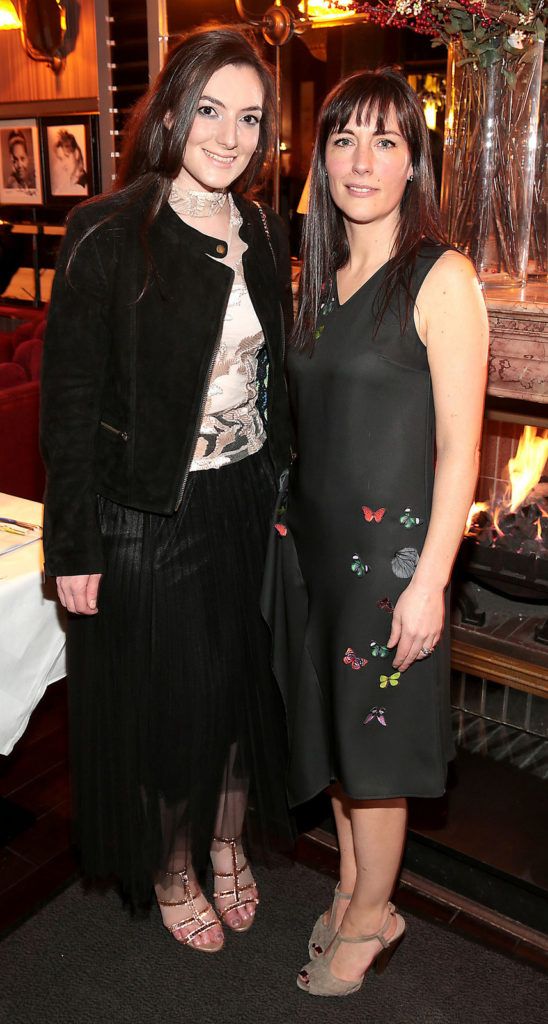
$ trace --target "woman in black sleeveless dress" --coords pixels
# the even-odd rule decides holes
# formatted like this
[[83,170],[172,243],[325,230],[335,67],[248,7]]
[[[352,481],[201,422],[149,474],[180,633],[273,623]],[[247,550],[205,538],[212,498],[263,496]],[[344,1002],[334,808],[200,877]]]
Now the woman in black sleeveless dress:
[[300,310],[288,363],[290,393],[297,432],[296,457],[290,472],[286,520],[278,522],[274,553],[278,587],[267,613],[274,634],[276,670],[288,704],[291,742],[290,793],[293,804],[305,801],[330,785],[341,853],[340,881],[331,912],[317,921],[309,946],[311,961],[298,977],[298,986],[313,994],[345,995],[359,987],[370,963],[382,964],[402,936],[405,924],[388,901],[400,864],[406,825],[406,796],[437,797],[444,791],[447,760],[453,755],[449,717],[449,648],[445,610],[447,585],[473,493],[477,470],[487,351],[486,315],[475,273],[468,261],[443,243],[437,219],[427,133],[420,105],[408,84],[394,71],[358,73],[338,86],[323,105],[313,164],[310,205],[305,234]]

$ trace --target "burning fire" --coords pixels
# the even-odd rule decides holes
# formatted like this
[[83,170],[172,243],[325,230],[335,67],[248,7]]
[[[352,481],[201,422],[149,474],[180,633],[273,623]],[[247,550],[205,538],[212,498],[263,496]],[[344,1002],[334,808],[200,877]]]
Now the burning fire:
[[508,461],[509,484],[501,501],[475,502],[472,506],[466,523],[465,534],[474,538],[481,544],[494,545],[501,541],[514,550],[530,554],[532,544],[547,546],[548,504],[546,497],[536,491],[548,457],[548,429],[538,433],[535,426],[526,426],[521,436],[516,455]]
[[539,481],[548,457],[548,431],[543,431],[542,436],[537,436],[537,427],[525,426],[515,457],[509,460],[508,465],[511,488],[510,512],[514,512],[524,501]]
[[465,530],[465,534],[468,534],[474,520],[479,513],[483,511],[487,511],[489,508],[489,502],[474,502],[471,507],[467,518]]

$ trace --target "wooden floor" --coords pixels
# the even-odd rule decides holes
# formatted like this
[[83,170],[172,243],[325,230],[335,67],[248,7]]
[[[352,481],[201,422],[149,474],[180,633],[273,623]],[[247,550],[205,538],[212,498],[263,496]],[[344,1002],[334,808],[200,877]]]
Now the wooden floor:
[[[26,732],[9,757],[0,759],[0,935],[10,930],[35,911],[78,874],[77,862],[71,846],[66,691],[65,682],[51,685],[33,715]],[[451,895],[435,887],[431,890],[416,877],[405,871],[396,899],[402,908],[457,930],[475,940],[544,969],[548,967],[548,955],[530,943],[507,935],[472,904],[458,906],[451,902]],[[334,875],[336,871],[336,856],[333,849],[304,835],[297,846],[297,858],[313,867]]]
[[0,933],[18,923],[45,902],[78,871],[70,840],[70,791],[69,787],[66,694],[65,682],[50,686],[31,718],[27,731],[8,757],[0,757],[0,929]]

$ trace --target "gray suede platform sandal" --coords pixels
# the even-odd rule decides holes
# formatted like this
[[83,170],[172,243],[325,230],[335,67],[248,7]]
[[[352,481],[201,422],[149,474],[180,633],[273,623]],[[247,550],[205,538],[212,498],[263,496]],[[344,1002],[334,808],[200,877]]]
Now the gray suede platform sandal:
[[320,915],[314,926],[309,940],[308,947],[309,955],[312,960],[324,953],[333,939],[337,931],[336,920],[336,911],[337,905],[340,900],[345,900],[350,901],[352,894],[340,891],[340,881],[335,888],[333,900],[327,923],[324,920],[325,914]]
[[[327,952],[313,960],[302,969],[297,978],[297,984],[300,989],[312,995],[342,997],[357,992],[361,987],[368,970],[372,967],[378,975],[384,970],[402,939],[405,931],[405,920],[397,914],[393,905],[389,903],[389,913],[379,931],[373,934],[354,937],[345,937],[337,932]],[[338,978],[331,972],[330,964],[341,943],[361,943],[378,941],[382,947],[361,977],[355,981],[348,981]],[[389,940],[386,936],[394,917],[396,922],[396,928]]]

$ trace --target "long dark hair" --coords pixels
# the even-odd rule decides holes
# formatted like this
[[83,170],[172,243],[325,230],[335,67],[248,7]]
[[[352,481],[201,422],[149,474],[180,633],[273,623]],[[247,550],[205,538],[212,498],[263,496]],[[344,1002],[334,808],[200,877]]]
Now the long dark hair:
[[[165,65],[149,90],[134,107],[126,128],[119,172],[113,195],[114,210],[92,227],[80,238],[71,255],[68,268],[79,246],[92,231],[135,202],[144,202],[144,214],[141,226],[141,239],[150,263],[147,241],[148,231],[169,196],[173,180],[180,171],[188,138],[200,99],[207,82],[216,71],[228,65],[252,67],[259,77],[264,95],[258,146],[248,165],[231,187],[236,192],[246,192],[255,187],[271,161],[274,150],[276,115],[275,85],[271,68],[262,58],[250,31],[242,27],[211,24],[187,33],[170,53]],[[91,199],[85,206],[98,201]]]
[[383,133],[390,110],[394,109],[400,131],[410,150],[414,179],[407,183],[401,202],[399,226],[384,281],[376,303],[376,322],[378,327],[396,289],[401,285],[409,299],[403,319],[408,320],[411,302],[409,289],[411,276],[418,251],[423,241],[444,242],[440,225],[427,127],[418,98],[403,76],[392,68],[354,73],[338,84],[326,98],[320,112],[311,170],[310,197],[301,250],[302,262],[299,311],[291,342],[296,348],[313,351],[314,335],[323,289],[336,272],[348,262],[350,251],[342,214],[331,198],[325,162],[326,145],[331,134],[343,131],[355,110],[358,123],[368,123],[371,115],[376,115],[376,130]]

